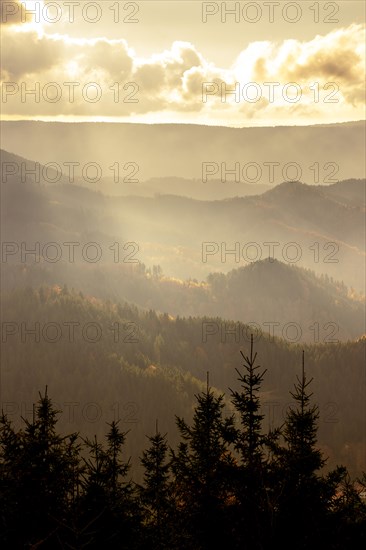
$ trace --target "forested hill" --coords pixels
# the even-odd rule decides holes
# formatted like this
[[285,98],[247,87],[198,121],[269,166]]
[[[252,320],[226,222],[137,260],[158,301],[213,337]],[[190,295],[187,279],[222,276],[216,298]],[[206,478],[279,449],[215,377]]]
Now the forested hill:
[[[236,378],[235,368],[241,365],[240,350],[247,350],[252,329],[240,323],[233,325],[219,318],[195,317],[174,319],[166,315],[158,315],[153,311],[142,311],[133,306],[103,301],[58,287],[43,287],[37,290],[25,289],[3,295],[2,356],[2,405],[13,419],[31,414],[33,401],[37,400],[38,390],[48,385],[55,401],[64,412],[61,420],[64,430],[81,429],[89,434],[103,428],[103,422],[112,420],[115,415],[123,419],[124,425],[132,428],[128,451],[135,457],[144,446],[145,434],[151,432],[156,418],[161,422],[161,430],[169,432],[173,445],[176,441],[175,414],[191,419],[194,396],[204,386],[208,370],[212,386],[225,393],[229,387],[235,388]],[[320,407],[320,443],[330,458],[330,464],[346,463],[352,471],[359,472],[364,458],[364,366],[365,338],[354,342],[308,345],[304,346],[308,374],[313,378],[314,399]],[[300,369],[302,346],[290,344],[284,340],[258,334],[256,345],[261,365],[268,369],[262,391],[262,405],[268,425],[281,424],[291,398],[288,393]]]
[[[14,265],[9,263],[2,266],[2,280],[4,289],[39,285],[43,282],[62,286],[66,281],[69,287],[79,288],[79,280],[83,281],[83,290],[87,293],[102,299],[123,300],[132,302],[143,308],[152,309],[175,316],[217,316],[234,321],[258,323],[261,329],[286,338],[292,342],[325,343],[337,340],[344,341],[362,336],[365,332],[365,298],[352,292],[343,282],[335,281],[327,275],[317,276],[310,270],[269,258],[230,271],[226,274],[219,272],[211,273],[203,283],[196,280],[182,280],[165,276],[159,266],[149,268],[142,264],[106,265],[103,270],[82,264],[72,270],[65,265],[47,263]],[[289,326],[288,335],[285,326],[293,323],[293,330]]]
[[[168,275],[183,279],[191,277],[203,279],[212,271],[229,271],[234,268],[268,256],[267,242],[278,243],[273,250],[276,259],[311,269],[320,274],[324,272],[359,291],[363,288],[365,257],[365,209],[364,192],[365,180],[340,183],[334,193],[331,186],[308,185],[297,182],[286,182],[258,196],[232,197],[225,200],[195,200],[182,196],[172,195],[111,197],[106,194],[102,182],[93,184],[92,189],[74,184],[40,185],[32,183],[31,176],[22,182],[21,173],[3,178],[1,186],[2,237],[4,241],[35,243],[57,242],[61,247],[64,242],[73,241],[84,244],[95,240],[105,251],[103,260],[113,258],[108,250],[113,242],[135,242],[138,246],[138,259],[147,265],[159,264]],[[203,258],[203,243],[213,243],[217,245],[216,251]],[[238,255],[225,254],[225,250],[231,250],[238,244]],[[297,251],[287,249],[290,243],[296,243]],[[248,243],[256,243],[257,250],[248,247]],[[58,262],[58,270],[62,271],[62,262]],[[17,259],[17,255],[10,257],[9,262]]]

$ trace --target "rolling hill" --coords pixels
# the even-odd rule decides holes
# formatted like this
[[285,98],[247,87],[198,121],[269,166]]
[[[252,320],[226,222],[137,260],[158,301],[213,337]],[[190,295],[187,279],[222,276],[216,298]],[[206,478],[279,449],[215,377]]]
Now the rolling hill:
[[[183,124],[81,123],[69,123],[30,121],[2,121],[1,125],[2,135],[2,148],[30,159],[35,159],[44,164],[55,162],[62,164],[68,162],[80,162],[76,172],[80,174],[87,163],[96,162],[100,164],[103,177],[112,177],[115,173],[109,168],[119,162],[123,176],[132,172],[125,165],[132,162],[138,165],[137,177],[141,182],[151,178],[174,177],[202,180],[202,163],[213,163],[212,171],[218,169],[218,173],[212,175],[208,181],[219,178],[238,163],[241,176],[253,183],[274,185],[291,178],[313,183],[328,183],[349,178],[366,178],[363,156],[366,148],[364,122],[307,126],[248,128],[232,128]],[[268,163],[278,163],[273,166],[273,177]],[[300,169],[286,165],[297,163]],[[233,181],[233,176],[228,176],[226,181]],[[259,165],[250,167],[250,162]],[[98,189],[98,184],[94,184],[94,189]]]
[[103,262],[113,257],[109,249],[115,242],[136,244],[140,261],[148,265],[160,265],[165,273],[172,277],[205,279],[211,271],[227,272],[234,268],[272,256],[276,259],[313,270],[319,274],[324,273],[353,287],[359,292],[363,287],[365,271],[365,207],[362,198],[365,180],[340,182],[333,191],[333,186],[313,186],[297,182],[285,182],[260,195],[209,201],[173,195],[111,197],[74,184],[38,185],[28,179],[23,184],[17,174],[2,183],[3,240],[21,242],[76,242],[80,243],[97,242],[105,251]]
[[[190,421],[193,412],[194,394],[202,390],[209,370],[211,383],[217,390],[226,392],[237,387],[235,368],[240,368],[242,360],[239,351],[248,349],[251,328],[240,323],[238,342],[232,337],[223,340],[220,331],[204,340],[202,333],[203,323],[224,323],[219,317],[172,318],[149,311],[142,311],[123,303],[114,303],[63,288],[42,286],[39,290],[26,289],[2,294],[2,315],[7,324],[2,326],[2,407],[11,420],[18,420],[21,413],[27,419],[32,411],[32,399],[37,400],[39,391],[47,385],[57,407],[64,411],[61,420],[61,427],[68,432],[78,430],[87,435],[104,432],[106,422],[120,417],[123,429],[130,429],[128,451],[136,460],[145,444],[145,434],[152,431],[157,417],[162,430],[167,431],[172,446],[177,442],[174,414],[184,415]],[[352,471],[359,472],[364,461],[364,339],[343,344],[289,345],[283,340],[263,334],[255,339],[259,362],[267,371],[261,396],[265,423],[271,426],[280,425],[291,399],[289,392],[301,367],[301,352],[304,346],[308,376],[313,378],[314,401],[320,408],[319,435],[321,447],[330,458],[329,466],[345,461]]]

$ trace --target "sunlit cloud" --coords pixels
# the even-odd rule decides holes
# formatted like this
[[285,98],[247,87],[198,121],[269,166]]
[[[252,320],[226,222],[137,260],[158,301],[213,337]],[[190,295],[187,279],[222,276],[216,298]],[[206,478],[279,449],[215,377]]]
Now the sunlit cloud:
[[[79,84],[74,90],[79,91],[89,83],[97,83],[103,93],[97,102],[87,102],[82,93],[75,93],[72,103],[67,93],[62,93],[59,101],[21,101],[21,92],[8,95],[3,107],[3,116],[36,117],[85,116],[135,119],[147,115],[170,112],[176,113],[175,121],[186,121],[189,114],[197,121],[220,120],[224,123],[244,122],[255,118],[274,121],[294,115],[306,118],[311,113],[321,121],[329,121],[332,116],[342,120],[363,118],[363,106],[365,90],[365,54],[364,50],[365,26],[355,24],[314,37],[311,41],[286,40],[278,42],[260,41],[250,43],[228,67],[219,67],[203,55],[190,41],[174,41],[171,47],[140,58],[125,39],[111,40],[105,37],[89,39],[70,37],[66,35],[50,34],[44,29],[30,27],[24,32],[14,32],[24,26],[20,21],[7,21],[2,30],[3,37],[1,81],[3,85],[11,81],[20,88],[22,82],[31,88],[38,81],[41,86],[51,82],[58,83],[60,88],[71,79]],[[205,83],[212,83],[204,100],[203,92]],[[250,90],[245,88],[249,83],[257,83]],[[274,83],[271,97],[268,83]],[[300,89],[299,100],[295,97]],[[328,96],[332,101],[324,101]]]
[[10,2],[6,0],[0,0],[0,25],[4,27],[11,27],[13,32],[37,32],[38,34],[42,34],[44,27],[44,20],[37,14],[40,14],[44,6],[44,0],[17,0]]

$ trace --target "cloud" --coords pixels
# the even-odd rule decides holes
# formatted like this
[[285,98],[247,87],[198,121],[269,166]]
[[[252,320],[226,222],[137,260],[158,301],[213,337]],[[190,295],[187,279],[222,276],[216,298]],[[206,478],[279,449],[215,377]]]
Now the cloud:
[[[2,80],[35,83],[57,82],[62,87],[65,82],[78,81],[74,99],[71,103],[66,92],[58,102],[21,102],[19,94],[14,94],[3,106],[3,114],[17,114],[23,116],[93,115],[98,116],[129,116],[171,111],[198,114],[208,118],[227,120],[261,118],[301,116],[312,113],[321,119],[333,115],[360,118],[357,114],[364,99],[365,27],[353,24],[346,28],[334,30],[323,36],[317,35],[311,41],[285,40],[281,42],[261,41],[253,42],[241,52],[231,67],[219,67],[203,56],[191,42],[175,41],[170,48],[143,58],[138,56],[125,40],[93,39],[72,39],[67,36],[45,34],[44,30],[25,29],[12,23],[4,26],[2,34],[5,38],[2,56]],[[237,83],[240,88],[240,101],[236,103],[232,93],[223,102],[219,93],[212,94],[206,102],[202,102],[202,84],[206,82],[214,82],[218,91],[223,83],[229,91]],[[310,85],[319,81],[319,90],[324,95],[326,82],[336,82],[339,87],[338,104],[314,103],[314,92]],[[289,82],[296,82],[302,91],[301,102],[290,103],[283,98],[282,89]],[[81,89],[90,82],[96,82],[103,92],[99,102],[86,101]],[[249,82],[257,82],[262,93],[256,102],[245,100],[242,88]],[[266,82],[279,82],[278,96],[274,102],[269,100]],[[120,94],[117,99],[112,87],[116,81],[120,83]]]
[[0,0],[0,25],[5,26],[24,25],[33,22],[35,18],[31,11],[35,9],[41,9],[43,5],[43,0],[15,0],[11,1],[7,0]]
[[1,55],[2,79],[12,80],[16,80],[33,75],[38,79],[39,76],[58,64],[63,60],[65,53],[65,43],[61,40],[55,40],[51,38],[43,36],[39,36],[35,31],[26,32],[12,33],[10,29],[2,30],[4,41]]
[[359,84],[363,79],[364,64],[365,58],[364,48],[360,49],[360,45],[365,44],[365,29],[360,25],[353,25],[346,29],[340,29],[332,32],[324,37],[318,36],[311,42],[297,45],[297,51],[298,55],[296,61],[287,72],[284,69],[284,73],[287,78],[300,79],[321,77],[339,80],[345,83],[354,84]]
[[295,82],[299,84],[308,84],[315,81],[334,82],[338,84],[346,102],[356,103],[362,100],[364,94],[365,72],[365,26],[353,24],[347,28],[337,29],[324,36],[317,36],[309,42],[302,42],[295,40],[286,40],[278,45],[267,42],[257,42],[252,44],[238,56],[233,68],[240,81],[244,73],[255,81],[262,81]]
[[[108,41],[106,38],[89,42],[84,46],[83,51],[79,58],[79,65],[83,68],[84,74],[91,74],[95,69],[100,70],[113,79],[119,81],[129,77],[133,67],[133,54],[129,49],[125,40]],[[74,52],[77,56],[77,51]]]
[[151,63],[147,62],[137,67],[134,72],[134,77],[137,82],[141,83],[143,89],[150,93],[156,93],[160,91],[166,84],[165,77],[165,70],[163,66],[159,64],[155,63]]

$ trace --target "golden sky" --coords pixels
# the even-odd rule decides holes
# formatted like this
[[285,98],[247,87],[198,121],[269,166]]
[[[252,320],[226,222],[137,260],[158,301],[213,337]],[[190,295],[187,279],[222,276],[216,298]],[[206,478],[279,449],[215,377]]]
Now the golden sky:
[[1,110],[3,119],[86,120],[105,120],[139,122],[175,122],[236,126],[300,124],[339,122],[365,119],[365,5],[363,1],[319,2],[257,1],[253,2],[149,1],[140,2],[71,0],[11,2],[1,0]]

